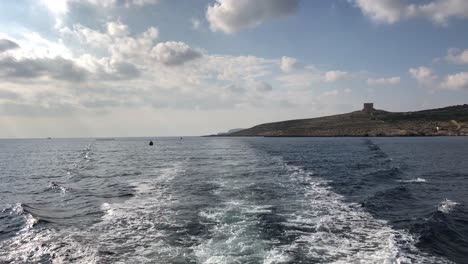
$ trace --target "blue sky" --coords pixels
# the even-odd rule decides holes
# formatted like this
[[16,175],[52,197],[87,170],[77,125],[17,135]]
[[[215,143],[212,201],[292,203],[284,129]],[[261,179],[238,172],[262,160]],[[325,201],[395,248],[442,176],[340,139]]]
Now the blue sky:
[[260,123],[287,119],[312,117],[358,110],[365,101],[375,102],[377,108],[394,111],[415,110],[468,103],[468,2],[456,0],[339,0],[321,1],[287,0],[52,0],[19,0],[0,2],[0,111],[1,137],[68,137],[202,135],[239,127],[247,127]]

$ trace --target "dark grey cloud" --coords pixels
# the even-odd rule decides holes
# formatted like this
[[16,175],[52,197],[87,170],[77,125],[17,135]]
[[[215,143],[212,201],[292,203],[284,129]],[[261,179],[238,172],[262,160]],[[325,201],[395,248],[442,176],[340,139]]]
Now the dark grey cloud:
[[260,93],[268,92],[273,90],[272,86],[268,83],[263,81],[258,81],[260,82],[254,81],[256,82],[248,82],[241,84],[237,83],[235,84],[231,84],[225,87],[226,90],[231,92],[235,94],[243,94],[250,90],[251,91],[255,90],[253,91],[262,92]]
[[84,69],[76,65],[72,61],[61,58],[48,59],[44,58],[38,59],[23,59],[19,60],[11,57],[0,59],[0,77],[11,78],[23,78],[27,79],[36,78],[44,76],[48,76],[54,79],[72,82],[79,82],[83,81],[87,78],[88,72]]
[[262,81],[263,82],[259,82],[256,86],[257,87],[255,87],[257,91],[262,92],[267,92],[272,91],[272,87],[271,85],[267,83]]
[[136,78],[140,76],[141,72],[138,67],[131,63],[125,62],[118,62],[110,64],[110,69],[106,69],[101,64],[97,71],[92,77],[93,79],[99,81],[99,80],[104,81],[111,81],[128,80]]
[[19,48],[19,45],[17,43],[7,39],[0,39],[0,53],[1,53],[8,50],[13,49]]
[[81,102],[80,102],[84,107],[91,108],[102,108],[115,107],[124,106],[122,105],[129,106],[116,100],[106,99],[92,99],[90,100],[81,100]]
[[255,27],[269,20],[290,15],[296,12],[299,7],[300,0],[254,0],[217,0],[217,2],[207,8],[206,17],[210,24],[211,31],[222,31],[226,33],[234,33],[246,29]]
[[0,99],[15,99],[19,98],[19,95],[13,92],[4,90],[0,90]]
[[116,77],[120,78],[121,79],[132,79],[140,76],[141,73],[139,69],[133,64],[125,62],[120,62],[115,65],[116,73],[117,71]]
[[0,105],[0,115],[13,116],[26,116],[30,117],[49,116],[57,117],[58,116],[69,116],[76,112],[76,110],[73,106],[65,104],[57,104],[47,107],[35,104],[10,103],[4,103]]
[[182,42],[175,42],[172,41],[168,42],[163,42],[158,44],[154,47],[152,51],[152,55],[160,62],[168,66],[174,66],[181,65],[189,61],[202,57],[202,53],[199,51],[192,48],[186,44]]
[[231,84],[227,86],[226,85],[226,89],[231,92],[237,94],[242,94],[246,92],[246,89],[245,88],[240,86],[237,84]]

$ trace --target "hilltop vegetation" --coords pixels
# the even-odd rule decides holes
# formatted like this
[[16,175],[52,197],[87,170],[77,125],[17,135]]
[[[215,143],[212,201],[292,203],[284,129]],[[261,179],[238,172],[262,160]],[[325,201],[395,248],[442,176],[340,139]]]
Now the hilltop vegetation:
[[468,135],[468,105],[464,105],[452,106],[443,108],[411,112],[390,112],[372,109],[371,111],[357,111],[345,114],[316,118],[292,120],[258,125],[251,128],[229,133],[228,136],[445,136]]

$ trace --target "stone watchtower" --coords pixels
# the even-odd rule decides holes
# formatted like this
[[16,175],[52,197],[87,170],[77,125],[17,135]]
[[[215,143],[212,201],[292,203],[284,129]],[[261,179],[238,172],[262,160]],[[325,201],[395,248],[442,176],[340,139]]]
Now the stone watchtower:
[[374,108],[374,104],[372,103],[364,103],[364,106],[362,111],[366,113],[371,113],[375,110]]

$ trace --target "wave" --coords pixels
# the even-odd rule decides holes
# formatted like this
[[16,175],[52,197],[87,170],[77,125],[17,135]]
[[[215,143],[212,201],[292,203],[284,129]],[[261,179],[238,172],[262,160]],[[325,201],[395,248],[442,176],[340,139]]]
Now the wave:
[[65,195],[69,190],[69,188],[64,186],[62,186],[55,182],[50,182],[49,186],[48,188],[53,191],[55,192],[59,192],[61,195]]
[[[287,232],[297,233],[297,237],[292,243],[272,248],[271,256],[281,256],[287,262],[299,262],[297,256],[302,254],[305,258],[316,262],[339,263],[451,263],[447,260],[429,255],[416,249],[417,239],[407,232],[392,229],[385,221],[375,219],[358,204],[345,202],[345,198],[331,190],[327,182],[320,178],[311,176],[300,167],[287,165],[291,179],[300,183],[305,180],[309,182],[305,190],[304,200],[298,201],[306,206],[302,211],[287,217],[289,228]],[[302,232],[305,226],[315,232]]]
[[468,238],[467,240],[468,229],[466,225],[466,213],[463,208],[457,209],[458,206],[464,206],[448,199],[446,199],[437,204],[437,209],[427,214],[424,218],[420,218],[413,221],[411,228],[412,233],[418,234],[419,239],[417,247],[451,257],[449,258],[457,263],[465,263],[468,252]]
[[425,183],[428,181],[425,179],[421,178],[417,177],[419,178],[415,178],[406,180],[397,180],[397,182],[406,183]]
[[[80,228],[70,225],[66,228],[60,227],[54,228],[56,223],[62,224],[63,217],[79,218],[79,216],[88,213],[93,213],[89,208],[82,212],[80,208],[74,208],[78,211],[76,216],[67,212],[64,216],[58,208],[44,209],[40,209],[30,205],[19,204],[6,210],[10,213],[23,217],[23,228],[13,236],[0,242],[0,263],[87,263],[118,262],[123,258],[137,263],[146,262],[156,259],[169,259],[179,248],[173,246],[167,242],[168,235],[163,233],[169,228],[179,231],[180,225],[175,225],[172,217],[176,213],[169,211],[170,204],[174,202],[173,196],[166,185],[182,172],[181,164],[176,164],[161,170],[159,176],[137,184],[132,188],[136,191],[135,195],[121,203],[103,202],[100,209],[103,213],[101,222],[95,223],[84,228]],[[54,190],[60,189],[59,184],[51,184],[50,188]],[[123,253],[129,248],[135,249],[131,252]]]
[[459,204],[455,202],[448,199],[446,199],[440,203],[439,204],[437,210],[445,214],[448,214]]
[[42,229],[38,230],[30,229],[30,230],[18,233],[14,238],[0,242],[0,262],[9,263],[75,263],[78,259],[80,263],[98,263],[97,250],[91,243],[85,243],[84,239],[91,241],[95,239],[95,235],[90,234],[85,237],[63,233],[57,230],[47,229]]

